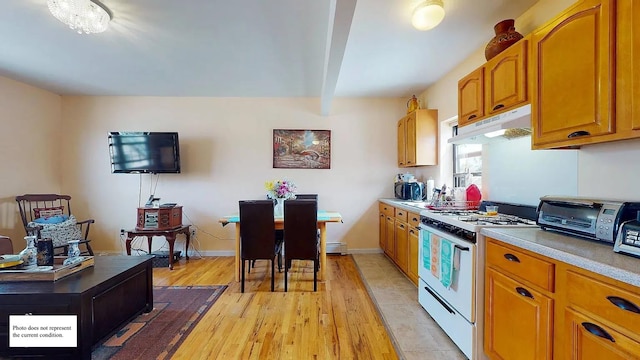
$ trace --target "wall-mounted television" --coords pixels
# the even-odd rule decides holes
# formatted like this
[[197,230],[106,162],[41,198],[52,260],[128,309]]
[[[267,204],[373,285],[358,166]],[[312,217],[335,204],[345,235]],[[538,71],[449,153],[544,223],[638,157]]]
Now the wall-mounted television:
[[149,173],[153,174],[166,173],[181,173],[180,156],[178,136],[178,132],[110,132],[108,136],[112,173]]

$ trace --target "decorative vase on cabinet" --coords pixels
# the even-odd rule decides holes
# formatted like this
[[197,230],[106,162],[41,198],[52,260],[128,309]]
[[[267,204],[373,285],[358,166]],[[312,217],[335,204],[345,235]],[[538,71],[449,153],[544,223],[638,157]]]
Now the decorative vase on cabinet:
[[495,36],[490,40],[485,49],[485,57],[487,61],[494,57],[501,52],[523,38],[523,36],[515,30],[514,23],[515,23],[514,19],[507,19],[498,23],[494,26]]

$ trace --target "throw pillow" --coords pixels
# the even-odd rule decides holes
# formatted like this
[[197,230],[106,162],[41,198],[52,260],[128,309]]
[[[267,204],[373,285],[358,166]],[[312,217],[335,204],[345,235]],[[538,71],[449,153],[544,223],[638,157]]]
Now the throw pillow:
[[47,218],[56,215],[62,215],[64,211],[64,206],[57,206],[59,207],[38,208],[34,208],[33,210],[35,219],[40,218]]
[[78,226],[76,218],[72,215],[70,215],[68,220],[62,222],[57,224],[40,224],[32,222],[27,225],[34,227],[38,226],[42,227],[41,233],[41,238],[51,238],[54,247],[66,245],[71,240],[83,240],[80,226]]
[[49,217],[45,217],[35,218],[33,222],[40,224],[56,224],[61,223],[69,219],[69,215],[63,214],[65,215],[54,215]]

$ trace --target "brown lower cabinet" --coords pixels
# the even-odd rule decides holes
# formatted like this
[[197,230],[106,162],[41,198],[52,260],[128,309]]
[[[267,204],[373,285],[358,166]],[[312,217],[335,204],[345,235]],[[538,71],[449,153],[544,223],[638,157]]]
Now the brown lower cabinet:
[[[511,248],[494,243],[488,243],[487,252],[485,291],[485,352],[491,359],[525,360],[552,359],[553,316],[554,304],[553,293],[534,284],[534,277],[538,275],[527,271],[528,265],[537,259]],[[505,259],[505,263],[493,259]]]
[[379,202],[379,230],[380,246],[386,256],[390,258],[395,264],[413,283],[417,285],[418,277],[418,226],[420,222],[418,213],[409,212],[399,207],[394,207],[385,203]]
[[485,272],[485,326],[484,347],[486,355],[491,359],[517,360],[522,359],[640,359],[640,288],[520,248],[491,238],[487,238],[487,256]]

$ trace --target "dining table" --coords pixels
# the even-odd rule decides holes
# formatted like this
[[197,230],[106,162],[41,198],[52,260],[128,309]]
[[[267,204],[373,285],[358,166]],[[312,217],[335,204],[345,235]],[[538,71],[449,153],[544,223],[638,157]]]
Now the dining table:
[[[332,211],[318,210],[317,217],[318,228],[320,233],[320,269],[318,277],[321,281],[325,280],[326,260],[326,223],[332,223],[343,222],[341,214],[338,212]],[[235,274],[235,280],[239,282],[241,275],[241,261],[240,220],[238,213],[226,216],[224,216],[218,220],[224,226],[228,224],[235,224],[236,233],[235,252],[235,265],[236,269]],[[274,215],[274,221],[275,229],[278,230],[284,229],[284,215]],[[285,240],[285,253],[286,251],[286,238]]]

